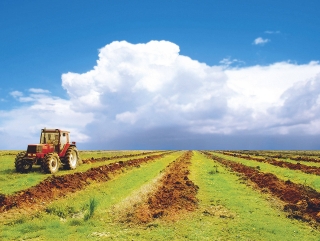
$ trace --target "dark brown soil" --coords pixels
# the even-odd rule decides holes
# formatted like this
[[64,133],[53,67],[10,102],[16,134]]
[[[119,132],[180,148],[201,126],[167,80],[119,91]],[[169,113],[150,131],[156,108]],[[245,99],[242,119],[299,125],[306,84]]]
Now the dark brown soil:
[[294,183],[289,180],[287,181],[280,180],[278,177],[273,174],[269,173],[261,173],[258,169],[246,166],[242,164],[230,161],[224,159],[207,152],[204,152],[206,156],[230,168],[234,171],[243,174],[247,178],[256,184],[260,189],[264,190],[268,190],[275,196],[276,196],[286,203],[284,207],[284,211],[289,212],[289,217],[305,220],[309,221],[314,220],[319,223],[320,221],[320,193],[310,187]]
[[92,168],[85,172],[81,172],[59,176],[51,176],[35,186],[18,192],[12,195],[6,195],[0,194],[0,213],[15,208],[29,208],[35,205],[46,202],[65,196],[69,193],[75,192],[84,188],[94,181],[97,182],[104,182],[110,180],[109,175],[113,174],[126,167],[140,167],[140,164],[161,158],[165,155],[169,154],[169,152],[159,154],[125,161],[121,161],[98,167]]
[[272,165],[287,168],[293,170],[299,170],[305,173],[310,174],[316,175],[320,175],[320,168],[316,166],[309,166],[299,163],[296,164],[284,161],[274,160],[276,159],[270,158],[266,158],[264,159],[260,157],[261,158],[254,157],[247,155],[234,154],[227,152],[223,152],[223,154],[231,156],[235,156],[239,158],[242,158],[248,160],[255,160],[255,161],[267,163]]
[[196,209],[198,202],[196,195],[199,188],[188,178],[189,171],[188,166],[193,155],[191,151],[188,151],[168,166],[164,177],[160,180],[160,184],[158,189],[150,195],[146,202],[135,208],[134,213],[129,214],[127,217],[126,222],[141,223],[147,223],[159,218],[164,218],[174,220],[178,218],[183,211],[192,211]]

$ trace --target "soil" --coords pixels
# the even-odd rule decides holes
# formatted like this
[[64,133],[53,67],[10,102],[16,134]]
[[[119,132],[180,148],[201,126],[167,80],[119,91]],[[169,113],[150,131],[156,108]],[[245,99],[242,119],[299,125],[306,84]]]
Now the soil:
[[249,167],[242,164],[230,161],[224,159],[207,152],[203,152],[206,156],[228,167],[233,171],[243,174],[245,177],[253,182],[262,190],[269,190],[272,194],[280,199],[285,202],[284,211],[289,212],[289,217],[310,221],[315,220],[319,225],[320,221],[320,193],[313,189],[307,186],[293,183],[289,180],[285,181],[281,180],[273,174],[269,173],[264,173],[260,172],[257,168]]
[[55,199],[68,195],[68,193],[72,193],[82,189],[89,185],[92,181],[99,182],[104,182],[110,179],[109,175],[117,173],[118,171],[127,167],[140,167],[140,164],[158,159],[171,152],[167,152],[156,155],[152,155],[126,161],[121,161],[89,169],[88,171],[71,174],[67,174],[62,176],[52,176],[39,183],[39,184],[30,188],[23,190],[11,195],[6,195],[0,194],[0,213],[15,208],[21,209],[26,208],[32,208],[32,206],[38,206],[39,204],[43,204]]
[[186,211],[192,211],[196,209],[198,204],[198,200],[196,196],[199,187],[194,184],[188,177],[189,172],[188,167],[193,154],[190,150],[169,165],[166,169],[165,175],[161,179],[157,189],[151,193],[145,202],[137,206],[131,213],[127,214],[125,222],[142,223],[148,223],[156,219],[161,218],[169,219],[173,220],[178,219],[180,214]]
[[320,168],[316,166],[309,166],[299,163],[296,164],[284,161],[275,160],[275,159],[269,157],[264,159],[260,158],[258,158],[247,155],[234,154],[227,152],[223,152],[224,155],[234,156],[248,160],[255,160],[255,161],[267,163],[272,165],[287,168],[293,170],[299,170],[305,173],[310,174],[316,175],[320,175]]

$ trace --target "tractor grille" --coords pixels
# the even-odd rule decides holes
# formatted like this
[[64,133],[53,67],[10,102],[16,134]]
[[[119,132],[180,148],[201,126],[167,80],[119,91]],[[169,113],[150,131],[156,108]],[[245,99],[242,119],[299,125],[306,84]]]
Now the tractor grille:
[[29,145],[27,151],[27,153],[38,153],[42,151],[42,146],[38,145]]

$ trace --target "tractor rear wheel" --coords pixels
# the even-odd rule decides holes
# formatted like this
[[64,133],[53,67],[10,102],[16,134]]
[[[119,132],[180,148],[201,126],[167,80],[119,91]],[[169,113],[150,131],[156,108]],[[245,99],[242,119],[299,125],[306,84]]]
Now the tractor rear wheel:
[[48,153],[44,158],[42,164],[42,168],[45,173],[49,173],[53,174],[59,171],[60,162],[59,157],[57,153]]
[[24,150],[23,152],[21,152],[16,155],[15,162],[15,167],[17,172],[24,173],[28,173],[32,168],[32,164],[26,162],[23,158],[25,157],[26,153]]
[[66,169],[70,169],[71,170],[76,169],[76,168],[78,165],[79,164],[78,151],[76,147],[72,146],[71,148],[70,146],[66,152],[65,157],[65,161],[64,159]]

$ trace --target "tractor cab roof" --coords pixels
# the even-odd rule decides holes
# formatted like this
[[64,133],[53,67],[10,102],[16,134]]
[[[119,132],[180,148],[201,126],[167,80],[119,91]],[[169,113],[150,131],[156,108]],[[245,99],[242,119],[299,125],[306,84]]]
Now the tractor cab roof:
[[48,129],[44,128],[43,130],[42,128],[42,132],[49,133],[69,133],[71,132],[59,129]]

